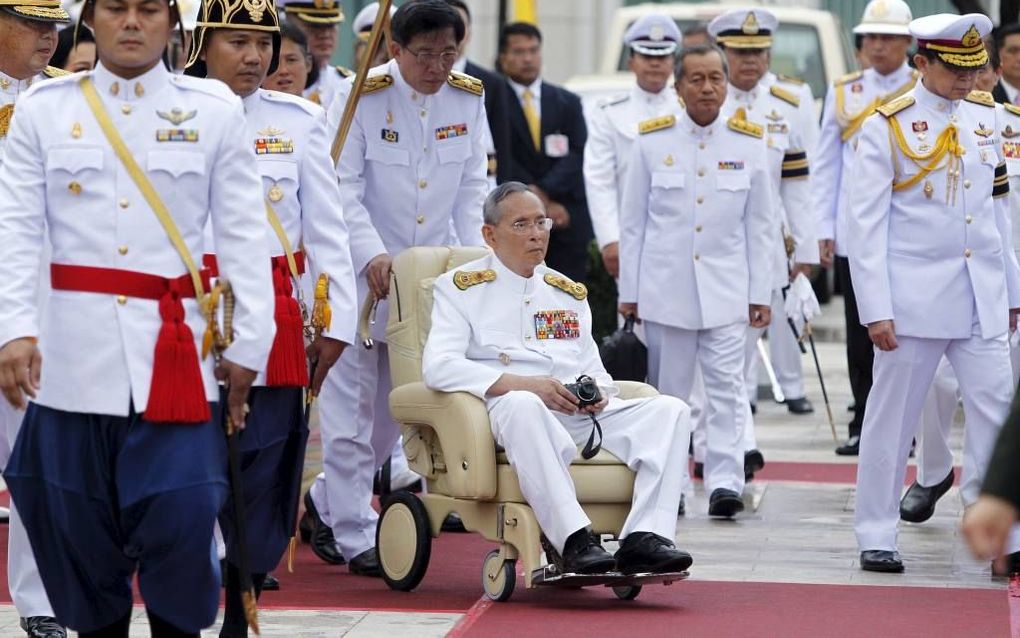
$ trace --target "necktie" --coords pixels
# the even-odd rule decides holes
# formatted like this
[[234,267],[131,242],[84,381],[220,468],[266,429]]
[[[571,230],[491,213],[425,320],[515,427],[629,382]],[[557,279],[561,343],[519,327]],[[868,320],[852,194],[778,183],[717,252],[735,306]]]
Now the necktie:
[[523,110],[528,126],[534,146],[537,150],[541,150],[540,137],[540,120],[533,101],[533,95],[530,89],[525,89],[522,96],[523,100]]

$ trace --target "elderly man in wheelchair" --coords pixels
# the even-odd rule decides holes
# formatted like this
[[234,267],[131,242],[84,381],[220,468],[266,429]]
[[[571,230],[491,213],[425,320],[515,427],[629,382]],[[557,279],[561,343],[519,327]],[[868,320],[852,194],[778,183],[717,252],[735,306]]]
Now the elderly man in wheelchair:
[[[485,201],[483,236],[494,253],[435,280],[431,327],[422,357],[423,380],[430,389],[446,392],[468,392],[484,400],[495,441],[502,446],[519,479],[520,489],[539,522],[547,556],[563,573],[594,574],[616,571],[626,574],[685,572],[693,558],[673,544],[690,433],[690,409],[680,399],[664,396],[624,400],[616,397],[617,388],[602,364],[591,331],[591,316],[585,287],[544,266],[551,224],[540,199],[519,182],[508,182],[495,189]],[[632,506],[619,536],[621,544],[614,557],[603,548],[578,500],[568,467],[577,455],[577,445],[587,442],[582,456],[594,456],[600,444],[635,472]]]

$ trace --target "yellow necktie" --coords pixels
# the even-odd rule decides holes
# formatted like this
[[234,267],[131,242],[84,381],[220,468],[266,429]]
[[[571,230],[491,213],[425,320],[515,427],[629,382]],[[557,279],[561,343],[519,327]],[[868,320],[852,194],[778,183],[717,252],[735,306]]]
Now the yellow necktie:
[[540,137],[540,120],[533,101],[533,95],[529,88],[523,92],[523,110],[534,145],[537,150],[541,150]]

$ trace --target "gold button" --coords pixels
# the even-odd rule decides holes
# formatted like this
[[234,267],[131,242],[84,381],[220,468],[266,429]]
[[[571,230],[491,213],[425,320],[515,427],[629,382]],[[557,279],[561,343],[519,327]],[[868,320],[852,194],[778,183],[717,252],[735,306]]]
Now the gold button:
[[970,258],[972,254],[972,252],[969,248],[964,250],[964,255],[966,258]]
[[131,113],[132,109],[130,105],[126,104],[122,105],[121,109],[122,113],[126,115]]
[[121,305],[125,305],[127,301],[127,297],[123,295],[119,295],[117,298],[117,303]]
[[702,232],[703,228],[700,224],[695,227],[696,232]]
[[967,224],[971,224],[973,220],[973,219],[972,215],[968,215],[970,214],[966,215],[965,220]]
[[697,173],[699,177],[703,177],[705,174],[705,170],[704,168],[700,168]]
[[120,255],[125,255],[127,254],[129,250],[128,246],[124,245],[121,246],[117,248]]
[[964,180],[964,187],[969,189],[971,186],[971,180]]
[[418,224],[423,224],[425,220],[425,216],[421,215],[417,216],[416,220]]
[[423,179],[419,181],[419,188],[421,189],[425,189],[428,185],[426,180]]
[[81,185],[77,181],[73,181],[68,184],[69,191],[75,195],[81,194],[82,189]]
[[128,208],[130,204],[128,200],[126,198],[122,198],[119,202],[119,206],[124,209]]
[[696,199],[696,203],[698,204],[702,204],[704,200],[704,198],[700,196]]

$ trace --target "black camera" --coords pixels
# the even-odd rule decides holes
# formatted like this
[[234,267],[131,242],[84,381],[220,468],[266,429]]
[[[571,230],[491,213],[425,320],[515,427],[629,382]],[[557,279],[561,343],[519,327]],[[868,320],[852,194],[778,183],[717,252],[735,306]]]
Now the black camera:
[[587,375],[582,375],[577,378],[575,383],[564,384],[566,388],[579,399],[579,407],[583,408],[597,404],[602,400],[602,396],[595,380]]

